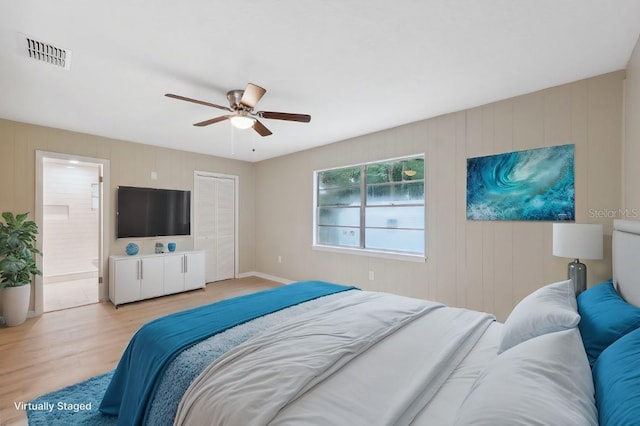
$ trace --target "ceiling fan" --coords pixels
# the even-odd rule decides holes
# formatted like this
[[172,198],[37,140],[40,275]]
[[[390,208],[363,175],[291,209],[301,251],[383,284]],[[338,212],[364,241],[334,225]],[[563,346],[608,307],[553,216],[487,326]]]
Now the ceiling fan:
[[268,136],[273,133],[263,125],[257,118],[273,119],[308,123],[311,119],[311,115],[266,111],[254,111],[255,106],[266,93],[266,89],[248,82],[247,87],[243,90],[232,90],[227,93],[227,98],[230,106],[228,107],[173,94],[164,94],[168,97],[212,107],[230,112],[230,114],[217,117],[194,124],[194,126],[203,127],[226,120],[229,120],[235,128],[246,129],[251,127],[262,136]]

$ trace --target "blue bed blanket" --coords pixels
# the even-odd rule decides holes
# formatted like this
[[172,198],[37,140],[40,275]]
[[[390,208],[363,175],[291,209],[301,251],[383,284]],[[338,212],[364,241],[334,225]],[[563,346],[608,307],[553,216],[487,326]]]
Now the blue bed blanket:
[[146,424],[150,406],[161,378],[171,361],[183,350],[218,333],[243,323],[288,307],[324,296],[356,288],[351,286],[344,286],[318,281],[306,281],[234,298],[189,310],[169,315],[147,323],[133,336],[118,365],[101,404],[100,409],[103,413],[118,416],[118,425],[131,425]]

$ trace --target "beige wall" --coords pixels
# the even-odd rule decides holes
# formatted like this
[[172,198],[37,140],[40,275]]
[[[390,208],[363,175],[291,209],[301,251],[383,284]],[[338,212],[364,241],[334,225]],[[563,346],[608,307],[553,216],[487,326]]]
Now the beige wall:
[[[116,240],[114,222],[116,186],[125,185],[193,190],[194,170],[207,171],[239,176],[239,233],[239,273],[255,271],[254,254],[254,165],[250,163],[105,138],[96,136],[26,124],[0,119],[0,211],[31,212],[30,219],[35,219],[36,150],[105,159],[110,161],[110,187],[107,194],[110,198],[110,235],[106,236],[110,244],[109,254],[123,254],[128,240]],[[193,242],[191,238],[172,238],[184,249],[193,248]],[[155,240],[145,240],[144,249],[152,252]],[[157,172],[157,180],[151,180],[151,171]],[[102,294],[106,297],[106,287]]]
[[[611,274],[610,236],[612,220],[606,212],[621,208],[621,162],[622,100],[624,72],[620,71],[369,135],[258,163],[256,170],[256,271],[293,280],[320,279],[357,285],[364,289],[389,291],[406,295],[442,301],[448,304],[492,312],[503,320],[516,303],[533,290],[547,283],[566,278],[566,259],[552,257],[551,222],[483,222],[466,220],[466,158],[569,143],[575,144],[576,200],[576,222],[604,223],[607,236],[604,261],[587,261],[590,284],[609,278]],[[422,152],[426,155],[427,262],[421,263],[312,250],[313,170],[414,154]],[[374,272],[375,280],[368,280],[369,270]],[[606,217],[596,217],[603,210]]]
[[623,202],[624,208],[633,213],[640,209],[640,192],[638,189],[638,182],[640,182],[640,166],[637,164],[640,159],[640,38],[637,43],[627,66],[626,72],[625,91],[625,143],[623,149],[623,166],[624,176],[622,184],[623,188]]
[[[388,291],[496,313],[503,320],[516,302],[539,286],[565,277],[567,260],[551,256],[551,223],[465,221],[466,158],[476,156],[569,143],[576,144],[576,221],[605,223],[606,260],[588,262],[590,284],[610,277],[610,238],[612,217],[592,217],[592,212],[618,211],[622,206],[622,101],[624,71],[613,73],[314,149],[253,164],[4,120],[0,120],[0,211],[35,211],[35,150],[42,150],[110,160],[110,204],[115,207],[115,187],[127,185],[193,189],[193,170],[240,175],[240,273],[254,271],[294,280],[321,279],[357,285],[365,289]],[[313,170],[419,153],[426,154],[427,186],[427,262],[419,263],[311,250]],[[630,125],[629,113],[639,110],[638,46],[628,70],[625,173],[627,207],[640,207],[640,196],[631,190],[639,174],[627,165],[632,158],[640,158],[638,128]],[[127,241],[117,241],[110,235],[110,254],[122,253]],[[369,271],[375,272],[375,281],[368,281]],[[151,171],[157,171],[158,180],[151,180]]]

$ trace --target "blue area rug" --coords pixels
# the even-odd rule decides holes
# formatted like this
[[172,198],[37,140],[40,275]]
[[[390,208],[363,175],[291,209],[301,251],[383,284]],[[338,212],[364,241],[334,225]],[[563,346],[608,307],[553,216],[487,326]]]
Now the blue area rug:
[[114,372],[110,372],[105,374],[93,377],[85,381],[70,386],[57,391],[46,394],[26,404],[27,417],[30,426],[39,426],[43,425],[52,426],[87,425],[96,426],[115,426],[118,418],[111,416],[106,416],[99,411],[99,406],[108,384]]

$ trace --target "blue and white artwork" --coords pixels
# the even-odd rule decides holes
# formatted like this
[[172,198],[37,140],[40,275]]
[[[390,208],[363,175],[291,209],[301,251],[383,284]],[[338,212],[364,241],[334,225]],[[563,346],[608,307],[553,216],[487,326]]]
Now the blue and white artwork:
[[471,158],[467,160],[467,219],[472,220],[541,221],[575,220],[574,151],[574,144],[513,152],[490,156]]

